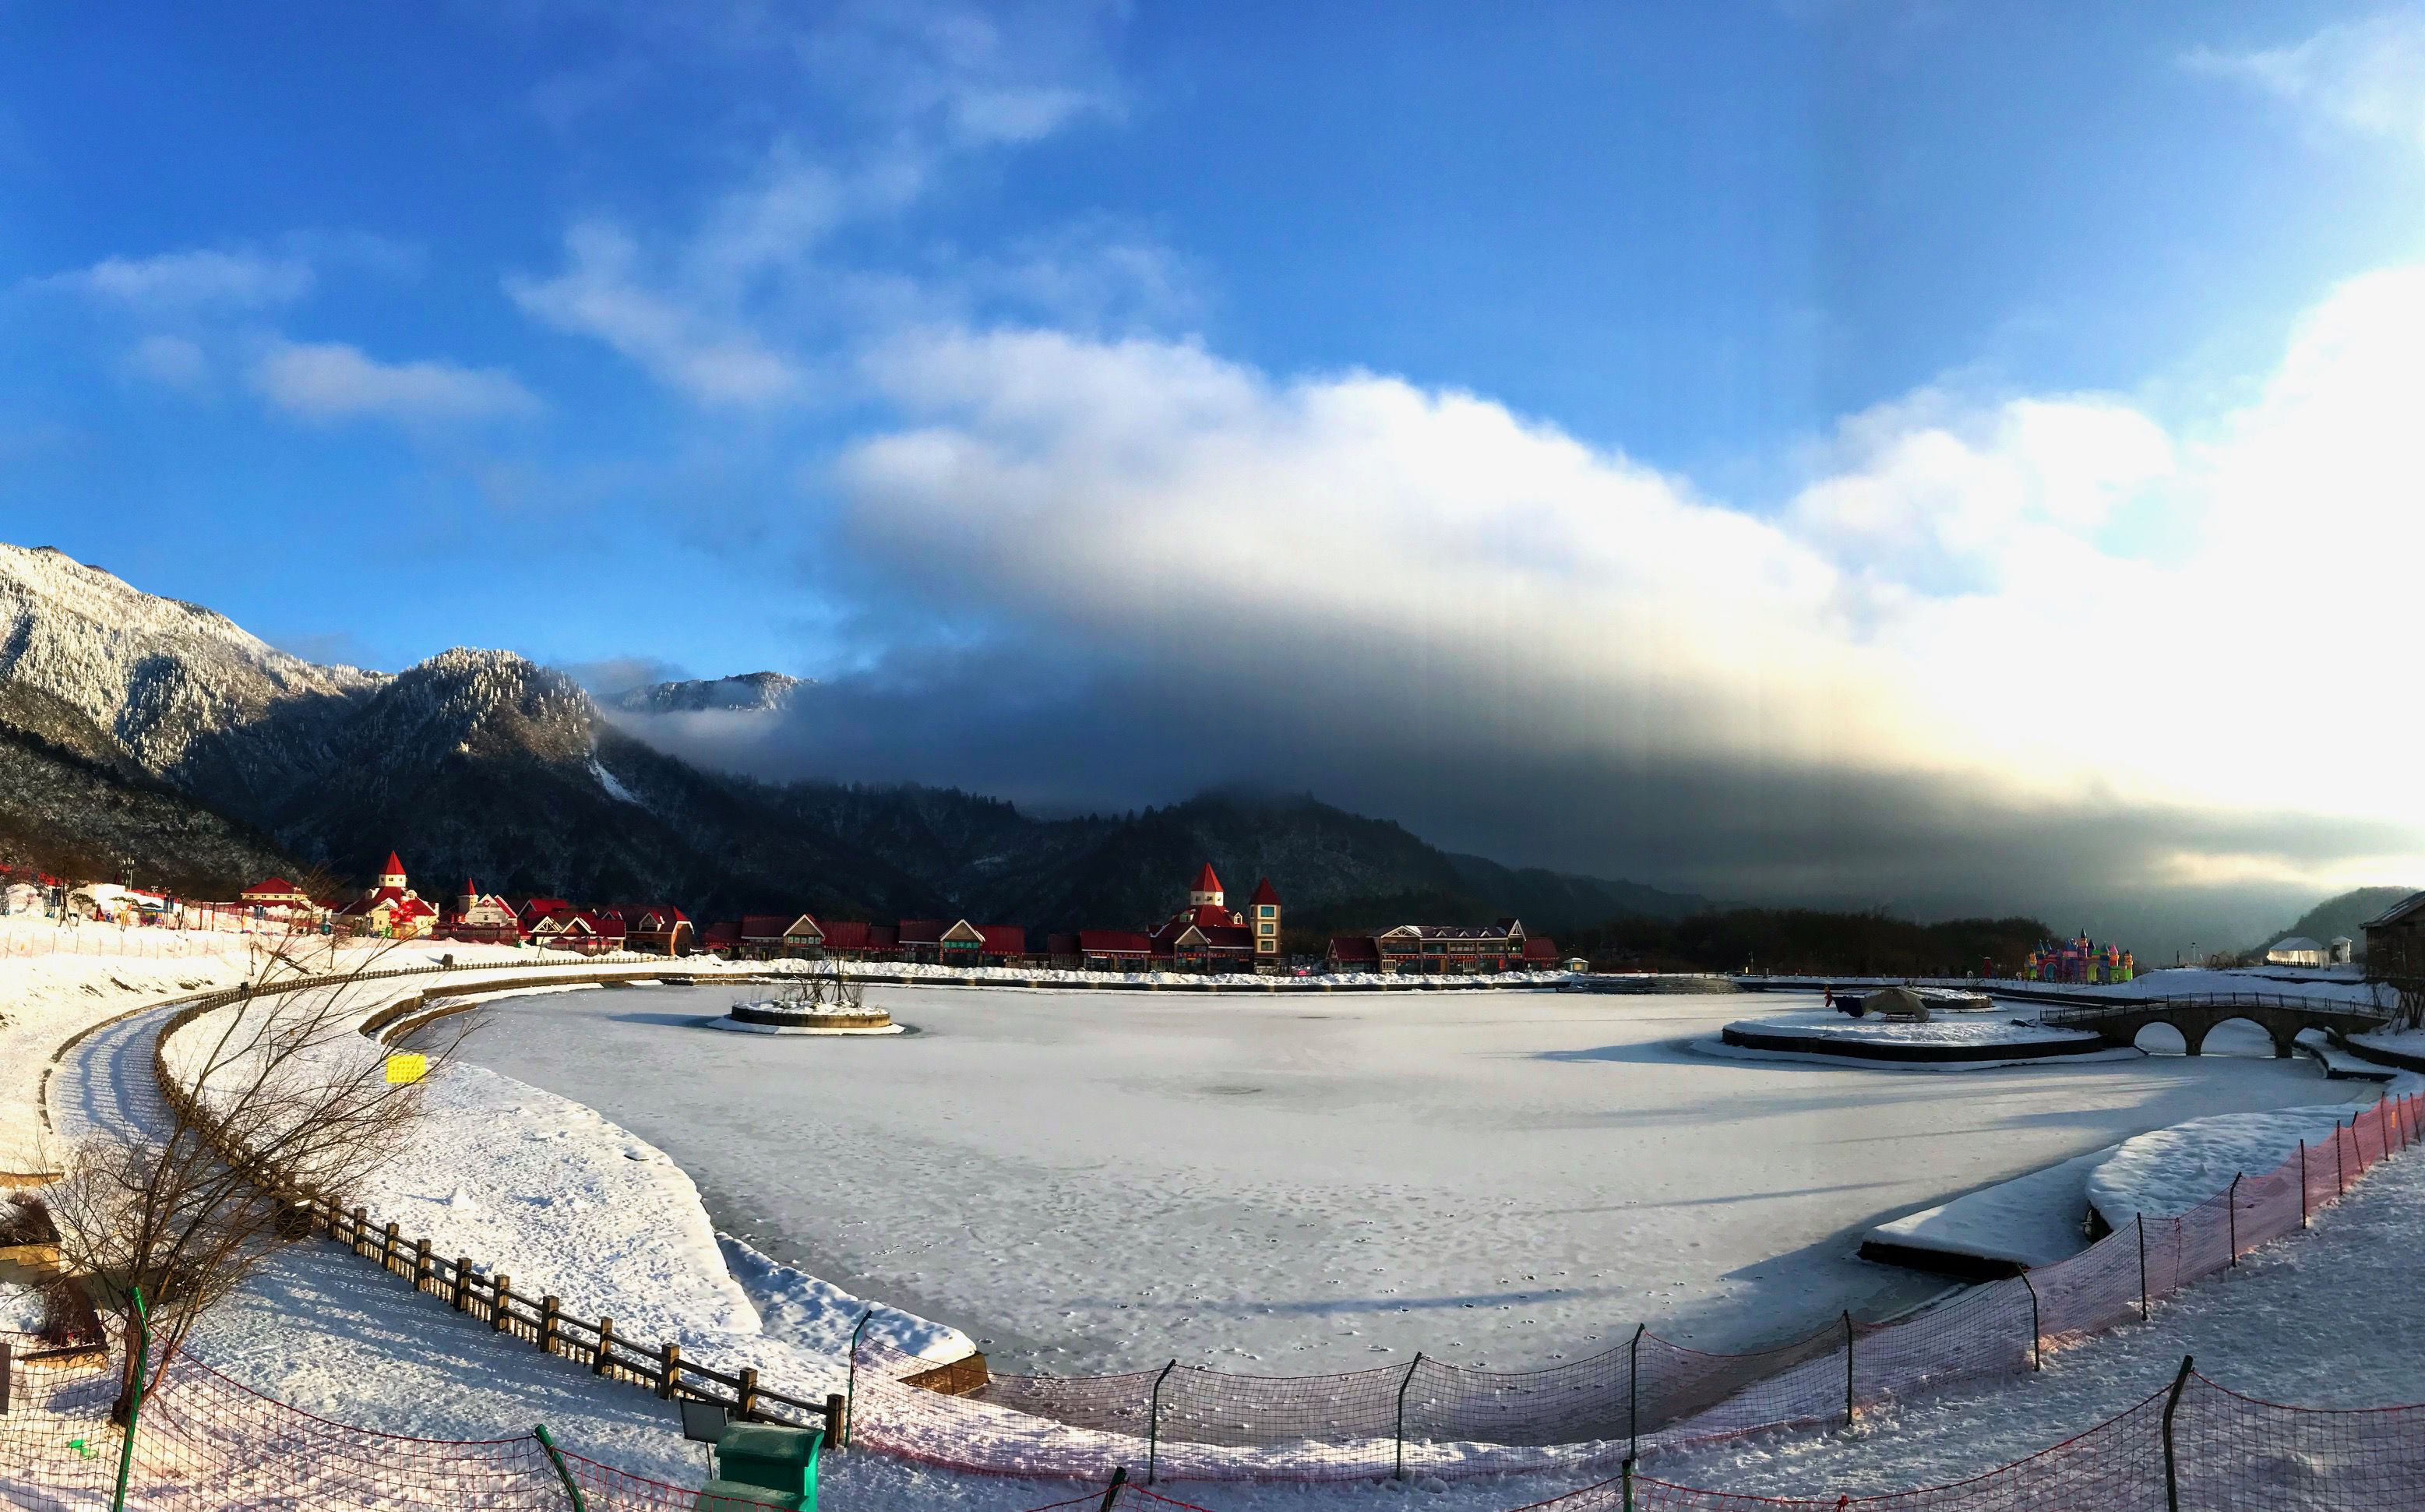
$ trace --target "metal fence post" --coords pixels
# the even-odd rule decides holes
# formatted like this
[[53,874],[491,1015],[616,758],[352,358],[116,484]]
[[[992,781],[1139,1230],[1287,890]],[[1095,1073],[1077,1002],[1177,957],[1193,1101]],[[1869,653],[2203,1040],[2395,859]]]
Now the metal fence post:
[[2148,1318],[2149,1312],[2144,1221],[2144,1212],[2136,1215],[2140,1283],[2143,1322]]
[[2307,1148],[2303,1137],[2299,1143],[2301,1215],[2301,1225],[2304,1230],[2308,1224],[2307,1188]]
[[1848,1429],[1853,1425],[1855,1411],[1854,1323],[1847,1309],[1842,1314],[1845,1341],[1845,1424]]
[[2236,1235],[2237,1190],[2244,1173],[2236,1173],[2227,1194],[2227,1239],[2230,1265],[2236,1267],[2239,1253]]
[[1164,1383],[1178,1362],[1173,1359],[1155,1376],[1149,1399],[1148,1434],[1148,1467],[1146,1484],[1149,1486],[1155,1483],[1158,1465],[1158,1435],[1159,1401]]
[[2346,1195],[2346,1159],[2342,1149],[2341,1127],[2337,1120],[2336,1133],[2334,1142],[2336,1152],[2337,1177],[2337,1195]]
[[1116,1467],[1104,1495],[1098,1508],[1098,1512],[1113,1512],[1120,1491],[1128,1481],[1128,1471],[1125,1465]]
[[844,1399],[844,1424],[839,1447],[846,1448],[850,1428],[855,1423],[855,1379],[860,1339],[873,1314],[873,1305],[864,1311],[860,1319],[854,1328],[850,1341]]
[[2042,1370],[2042,1337],[2040,1299],[2025,1269],[2017,1273],[2029,1294],[2032,1306],[2032,1370]]
[[576,1482],[544,1424],[534,1426],[534,1434],[547,1455],[564,1488],[573,1512],[586,1512],[586,1503]]
[[140,1285],[130,1288],[137,1331],[137,1348],[125,1432],[110,1512],[123,1512],[141,1407],[146,1390],[150,1336],[147,1311]]
[[1418,1350],[1397,1392],[1395,1419],[1395,1463],[1393,1479],[1404,1480],[1405,1422],[1405,1409],[1407,1391],[1423,1357]]
[[1628,1463],[1638,1456],[1639,1411],[1639,1348],[1646,1328],[1646,1324],[1639,1324],[1629,1346],[1629,1451]]
[[1621,1471],[1622,1480],[1622,1512],[1634,1512],[1633,1481],[1635,1458],[1630,1455],[1622,1463]]
[[2176,1412],[2193,1364],[2193,1357],[2185,1356],[2169,1394],[2162,1416],[2162,1431],[2168,1512],[2179,1512],[2179,1504],[2174,1424]]

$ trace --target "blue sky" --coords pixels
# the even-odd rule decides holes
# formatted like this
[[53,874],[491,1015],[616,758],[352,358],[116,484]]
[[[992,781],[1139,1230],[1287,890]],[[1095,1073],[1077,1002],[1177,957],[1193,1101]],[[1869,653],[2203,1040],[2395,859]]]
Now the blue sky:
[[[1475,844],[1510,823],[1466,795],[1550,764],[1582,783],[1669,764],[1877,779],[1909,759],[2014,812],[2099,806],[2274,817],[2321,801],[2288,748],[2225,767],[2148,734],[2014,748],[1996,732],[2032,678],[2026,659],[1951,675],[1930,658],[1994,613],[2061,668],[2076,626],[2122,686],[2196,693],[2270,672],[2277,653],[2141,638],[2165,565],[2194,559],[2221,593],[2263,504],[2229,503],[2232,483],[2321,441],[2285,417],[2305,330],[2381,326],[2407,296],[2369,278],[2419,258],[2425,13],[2406,7],[1955,5],[1837,0],[1702,6],[588,6],[530,0],[501,7],[0,7],[0,445],[6,539],[57,546],[151,589],[208,603],[290,650],[393,668],[456,643],[504,645],[561,665],[791,670],[847,691],[846,721],[748,757],[770,769],[964,781],[1051,804],[1151,800],[1229,776],[1322,785],[1390,765],[1363,799]],[[1859,887],[1824,856],[1723,876],[1629,829],[1569,847],[1546,834],[1496,846],[1555,861],[1811,893]],[[2182,877],[2324,877],[2413,855],[2406,840],[2325,855],[2239,830],[2185,845]],[[1721,588],[1636,566],[1634,545],[1774,589],[1710,631],[1690,622]],[[1334,679],[1417,688],[1345,714],[1306,672],[1308,647]],[[2401,501],[2386,463],[2340,523],[2361,529]],[[2341,818],[2420,822],[2394,797],[2358,796]],[[1536,661],[1561,648],[1513,703],[1487,668]],[[1219,684],[1237,716],[1209,737],[1196,688]],[[1272,552],[1322,556],[1329,575],[1274,570]],[[1151,591],[1100,591],[1140,558]],[[1433,539],[1403,561],[1357,543]]]

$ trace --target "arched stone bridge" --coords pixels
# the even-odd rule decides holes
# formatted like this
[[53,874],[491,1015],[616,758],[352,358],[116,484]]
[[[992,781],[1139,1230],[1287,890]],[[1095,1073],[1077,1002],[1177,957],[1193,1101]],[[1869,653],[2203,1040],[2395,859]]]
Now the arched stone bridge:
[[2131,1000],[2127,1002],[2046,1009],[2040,1019],[2047,1026],[2095,1031],[2112,1045],[2129,1048],[2144,1026],[2166,1023],[2181,1035],[2187,1054],[2199,1055],[2208,1034],[2217,1025],[2230,1020],[2248,1020],[2270,1035],[2276,1058],[2291,1057],[2298,1034],[2314,1027],[2337,1036],[2380,1029],[2389,1021],[2391,1011],[2338,999],[2264,993],[2226,993]]

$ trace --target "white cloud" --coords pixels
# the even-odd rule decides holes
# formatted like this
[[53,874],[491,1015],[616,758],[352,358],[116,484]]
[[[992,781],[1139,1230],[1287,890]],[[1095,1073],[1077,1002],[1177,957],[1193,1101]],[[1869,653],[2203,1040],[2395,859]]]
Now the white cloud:
[[139,258],[111,257],[79,271],[54,276],[42,281],[153,314],[166,314],[209,307],[256,308],[290,302],[309,294],[314,278],[310,265],[299,259],[200,249]]
[[700,403],[751,406],[778,402],[798,392],[803,375],[793,360],[763,344],[731,310],[735,295],[651,278],[632,237],[610,226],[594,223],[575,227],[567,236],[568,266],[550,279],[509,278],[506,290],[525,313],[558,330],[597,338],[643,367],[658,379]]
[[2407,7],[2328,26],[2295,45],[2239,52],[2201,48],[2184,60],[2193,70],[2249,83],[2342,129],[2401,140],[2425,150],[2425,8]]
[[177,388],[198,388],[208,377],[209,363],[201,346],[183,337],[156,333],[138,342],[125,356],[126,370],[145,378]]
[[433,360],[384,364],[353,346],[341,343],[307,344],[281,342],[264,354],[252,368],[253,383],[272,403],[292,413],[318,421],[372,416],[411,423],[524,416],[540,410],[540,401],[510,375],[496,369],[473,369]]
[[1372,749],[1403,736],[1490,757],[1627,763],[1678,758],[1956,780],[2010,803],[2287,805],[2406,828],[2425,823],[2425,804],[2396,763],[2367,758],[2425,740],[2425,704],[2362,695],[2371,657],[2413,639],[2414,563],[2425,559],[2425,268],[2349,282],[2303,320],[2255,403],[2168,427],[2116,395],[2064,395],[1969,406],[1932,394],[1848,421],[1827,467],[1774,515],[1713,504],[1689,485],[1475,397],[1360,373],[1281,382],[1184,344],[956,330],[904,337],[873,359],[870,372],[913,420],[848,451],[839,469],[858,539],[949,603],[997,613],[1142,665],[1147,681],[1234,701],[1241,723],[1335,742],[1357,719]]

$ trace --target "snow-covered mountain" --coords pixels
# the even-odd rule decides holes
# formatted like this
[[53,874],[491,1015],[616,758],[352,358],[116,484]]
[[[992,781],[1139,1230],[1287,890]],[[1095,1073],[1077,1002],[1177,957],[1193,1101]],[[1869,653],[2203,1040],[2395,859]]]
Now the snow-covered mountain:
[[386,679],[351,667],[317,665],[274,649],[214,610],[139,591],[99,568],[78,563],[56,550],[0,544],[0,679],[36,688],[91,721],[146,772],[178,784],[259,798],[291,784],[322,764],[332,734]]
[[666,682],[633,688],[614,700],[615,708],[633,714],[656,715],[716,712],[776,712],[790,706],[806,681],[766,669],[716,679]]
[[1039,927],[1139,924],[1166,912],[1207,857],[1243,890],[1268,873],[1297,910],[1365,902],[1485,917],[1510,912],[1555,928],[1620,911],[1687,912],[1699,900],[1446,855],[1394,824],[1359,817],[1308,797],[1214,793],[1142,815],[1040,821],[1002,801],[953,790],[807,781],[769,784],[699,769],[644,743],[650,716],[778,712],[807,684],[774,673],[658,685],[618,704],[619,730],[571,678],[505,651],[453,649],[393,675],[313,664],[275,650],[211,610],[151,595],[55,551],[0,546],[0,854],[134,860],[145,873],[232,886],[295,862],[361,878],[393,848],[405,855],[426,894],[444,894],[468,876],[490,890],[618,901],[668,901],[710,917],[799,908],[849,918],[968,914]]

